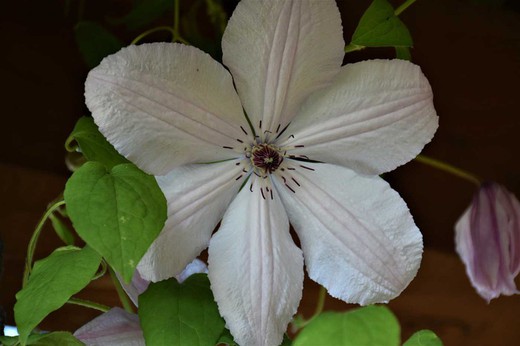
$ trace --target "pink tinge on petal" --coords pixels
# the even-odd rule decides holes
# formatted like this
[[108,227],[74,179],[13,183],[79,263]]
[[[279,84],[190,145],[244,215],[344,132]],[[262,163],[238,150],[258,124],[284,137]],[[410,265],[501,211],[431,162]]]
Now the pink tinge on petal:
[[138,296],[144,292],[149,287],[150,281],[143,279],[140,274],[138,270],[136,270],[133,275],[132,280],[129,284],[126,284],[118,272],[116,275],[124,290],[135,306],[138,306]]
[[466,270],[472,284],[480,295],[488,301],[502,295],[510,295],[520,293],[517,289],[514,280],[520,269],[520,204],[517,198],[505,188],[497,183],[490,182],[483,184],[474,197],[472,203],[458,221],[455,227],[456,233],[456,248],[459,255],[466,266]]
[[117,346],[144,346],[145,342],[139,322],[138,316],[127,312],[120,308],[116,307],[89,322],[77,330],[73,335],[88,346],[106,345]]
[[203,273],[208,273],[208,269],[206,264],[202,261],[196,258],[192,262],[188,264],[184,270],[177,276],[176,277],[177,281],[180,283],[184,282],[187,278],[194,274]]

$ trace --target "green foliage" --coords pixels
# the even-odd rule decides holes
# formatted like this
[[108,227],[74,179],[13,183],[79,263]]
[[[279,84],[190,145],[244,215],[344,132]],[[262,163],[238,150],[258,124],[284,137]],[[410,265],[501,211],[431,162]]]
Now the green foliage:
[[[188,10],[181,18],[181,26],[183,37],[187,40],[194,46],[206,52],[219,62],[222,56],[221,45],[221,40],[223,32],[222,28],[227,24],[227,18],[224,12],[219,12],[223,9],[219,6],[219,2],[214,0],[210,1],[206,0],[193,0]],[[200,17],[207,16],[213,25],[217,27],[217,30],[213,30],[209,33],[200,30]],[[206,7],[207,3],[212,3],[212,7]],[[210,37],[212,33],[215,37]]]
[[[70,332],[64,332],[60,331],[56,332],[41,334],[30,334],[27,340],[27,345],[36,346],[78,346],[86,345],[80,341],[73,336]],[[0,336],[0,341],[2,345],[9,346],[19,345],[19,336],[13,337]]]
[[91,117],[81,117],[77,122],[67,141],[67,146],[70,146],[70,142],[74,139],[78,144],[80,150],[89,161],[96,161],[101,163],[109,169],[119,164],[128,163],[130,162],[118,153],[99,131],[97,126]]
[[95,68],[101,61],[105,57],[116,52],[122,48],[123,44],[112,34],[100,25],[94,22],[84,21],[79,21],[75,27],[75,38],[80,52],[85,62],[89,68]]
[[61,240],[67,245],[74,245],[74,240],[75,242],[74,236],[72,232],[68,227],[60,218],[53,214],[50,214],[49,218],[56,233]]
[[88,244],[104,257],[115,270],[120,273],[126,282],[130,282],[138,262],[163,228],[167,215],[166,201],[153,176],[148,175],[140,170],[133,164],[123,164],[115,166],[110,170],[98,162],[87,162],[73,174],[66,185],[64,195],[69,216],[78,235]]
[[404,60],[411,61],[411,56],[410,49],[407,47],[395,47],[396,53],[396,58],[399,59]]
[[381,306],[370,306],[342,313],[336,312],[325,312],[315,318],[301,331],[293,342],[293,346],[337,345],[348,346],[397,346],[400,342],[400,327],[397,320],[388,308]]
[[115,24],[123,24],[130,30],[135,30],[142,29],[167,11],[173,8],[174,1],[170,0],[140,0],[134,1],[134,5],[131,11],[125,16],[121,18],[110,20]]
[[442,346],[443,344],[439,337],[433,332],[429,330],[422,330],[413,334],[402,346]]
[[87,285],[95,274],[100,264],[101,258],[94,250],[88,247],[81,249],[71,246],[66,246],[55,250],[49,257],[36,262],[27,285],[16,294],[17,301],[14,307],[15,318],[20,336],[20,343],[25,344],[30,333],[48,314],[56,310],[65,304],[71,296],[77,293]]
[[395,15],[392,5],[385,0],[374,0],[362,17],[353,35],[350,45],[370,47],[410,47],[414,44],[410,34],[404,23]]
[[139,296],[139,318],[147,346],[164,345],[202,345],[214,346],[224,332],[224,321],[220,316],[210,288],[209,281],[206,274],[196,274],[191,276],[180,285],[174,278],[156,283],[152,283],[144,294]]

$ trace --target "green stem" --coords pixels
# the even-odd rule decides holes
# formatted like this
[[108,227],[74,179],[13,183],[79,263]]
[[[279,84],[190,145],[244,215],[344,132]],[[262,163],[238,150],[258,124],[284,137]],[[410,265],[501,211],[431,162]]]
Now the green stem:
[[316,317],[320,314],[322,313],[324,307],[326,296],[326,289],[322,286],[320,286],[320,289],[318,295],[318,300],[315,311],[313,315],[310,320],[311,320]]
[[160,26],[148,30],[144,32],[135,38],[131,43],[132,45],[136,44],[142,40],[142,39],[151,34],[156,32],[163,31],[169,31],[174,39],[176,35],[175,32],[173,28],[168,26]]
[[45,223],[52,213],[56,210],[61,206],[65,204],[65,201],[62,200],[55,203],[49,207],[40,220],[29,242],[27,253],[25,268],[23,278],[23,287],[25,287],[28,281],[32,267],[33,260],[34,254],[39,237]]
[[107,264],[104,259],[103,261],[102,259],[101,264],[101,270],[94,275],[94,277],[92,277],[91,281],[97,280],[98,279],[105,275],[107,271]]
[[109,267],[109,272],[118,295],[120,300],[123,307],[127,312],[134,313],[134,311],[132,307],[132,305],[126,293],[122,287],[115,273],[111,267]]
[[414,3],[415,3],[416,0],[407,0],[396,9],[395,10],[394,12],[395,16],[398,16],[405,10]]
[[77,298],[71,298],[66,302],[69,304],[77,305],[93,309],[104,312],[108,312],[111,308],[110,307],[103,304],[98,303],[90,301]]
[[422,163],[443,171],[459,177],[471,182],[479,187],[482,183],[482,179],[475,175],[467,171],[461,169],[454,166],[433,158],[426,156],[422,155],[418,155],[414,160]]

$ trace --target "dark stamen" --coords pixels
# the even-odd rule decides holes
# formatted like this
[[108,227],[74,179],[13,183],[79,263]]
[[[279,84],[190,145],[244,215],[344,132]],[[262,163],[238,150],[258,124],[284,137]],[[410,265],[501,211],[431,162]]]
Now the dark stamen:
[[261,130],[262,126],[262,122],[260,119],[259,123],[259,127]]
[[261,188],[261,194],[264,200],[266,199],[263,191],[263,188]]
[[223,146],[223,148],[228,149],[235,149],[233,147],[225,146]]
[[250,191],[253,192],[253,185],[251,182],[250,187]]
[[244,143],[242,140],[238,139],[235,140],[239,141],[237,142]]
[[294,193],[295,193],[295,189],[294,191],[289,185],[285,184],[286,187]]
[[291,167],[286,168],[289,170],[295,170],[295,168]]
[[245,134],[248,135],[248,134],[245,129],[241,126],[240,127]]
[[291,179],[299,186],[301,186],[297,181],[296,179],[292,177]]
[[274,191],[270,190],[270,195],[272,201],[273,199],[273,192]]
[[280,123],[277,127],[276,132],[277,134],[281,126],[281,124]]
[[297,148],[301,148],[305,146],[303,145],[296,145],[293,147]]
[[239,176],[234,180],[238,180],[244,175],[239,175],[241,176]]
[[308,170],[315,171],[315,169],[302,165],[299,166],[301,167]]
[[238,162],[234,165],[238,166],[242,163]]

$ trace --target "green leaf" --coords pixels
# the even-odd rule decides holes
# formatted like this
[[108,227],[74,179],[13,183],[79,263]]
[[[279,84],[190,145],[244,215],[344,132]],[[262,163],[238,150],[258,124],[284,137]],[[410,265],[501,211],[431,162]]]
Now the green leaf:
[[348,346],[396,346],[400,344],[400,327],[398,321],[388,308],[381,306],[369,306],[366,307],[342,313],[336,312],[327,312],[323,313],[314,319],[301,331],[293,342],[293,346],[337,345]]
[[87,162],[73,174],[66,184],[64,195],[69,216],[78,235],[88,244],[104,257],[113,268],[122,275],[126,282],[130,282],[137,264],[163,228],[167,215],[166,201],[154,177],[143,172],[132,164],[124,164],[118,165],[109,170],[97,162]]
[[19,341],[19,337],[17,336],[0,336],[0,341],[1,345],[6,346],[12,346],[16,345]]
[[134,2],[134,6],[130,12],[125,16],[121,18],[110,19],[111,22],[115,24],[124,24],[130,30],[135,30],[143,28],[159,17],[168,10],[173,8],[173,0],[141,0]]
[[67,141],[67,147],[70,143],[73,138],[79,145],[80,150],[89,161],[97,161],[103,164],[110,169],[114,166],[124,163],[130,163],[127,159],[120,155],[116,150],[99,131],[97,126],[91,117],[81,117],[77,122]]
[[95,251],[88,246],[82,249],[71,246],[66,246],[55,250],[51,255],[46,258],[36,262],[29,279],[27,286],[16,294],[17,301],[14,307],[15,320],[20,334],[20,343],[25,344],[30,333],[48,314],[56,310],[65,304],[71,296],[77,293],[87,285],[95,274],[100,264],[101,258]]
[[76,338],[69,332],[51,332],[53,333],[39,334],[34,334],[29,336],[28,345],[39,346],[55,346],[59,345],[68,346],[81,346],[85,344]]
[[385,0],[374,0],[362,17],[354,33],[351,41],[351,45],[371,47],[389,47],[393,46],[404,47],[410,47],[414,44],[410,34],[405,24],[394,14],[394,8]]
[[396,58],[399,59],[404,60],[411,61],[412,57],[411,56],[410,48],[408,47],[395,47],[396,54]]
[[89,68],[95,68],[101,61],[105,57],[116,52],[122,48],[123,44],[117,38],[104,28],[95,22],[83,21],[79,21],[75,27],[75,38],[80,52],[85,62]]
[[214,346],[223,332],[225,323],[220,316],[210,288],[209,281],[206,274],[196,274],[191,276],[180,285],[174,278],[156,283],[152,283],[144,294],[139,296],[139,316],[145,340],[147,346],[178,345],[205,345]]
[[75,242],[74,236],[72,232],[68,227],[60,218],[53,214],[52,213],[49,217],[51,221],[53,227],[56,233],[61,240],[67,245],[74,245],[74,240]]
[[234,340],[234,339],[230,332],[227,328],[224,328],[224,329],[217,342],[217,345],[224,344],[225,344],[229,346],[239,346]]
[[439,337],[433,332],[429,330],[422,330],[413,334],[402,346],[442,346],[443,344]]

